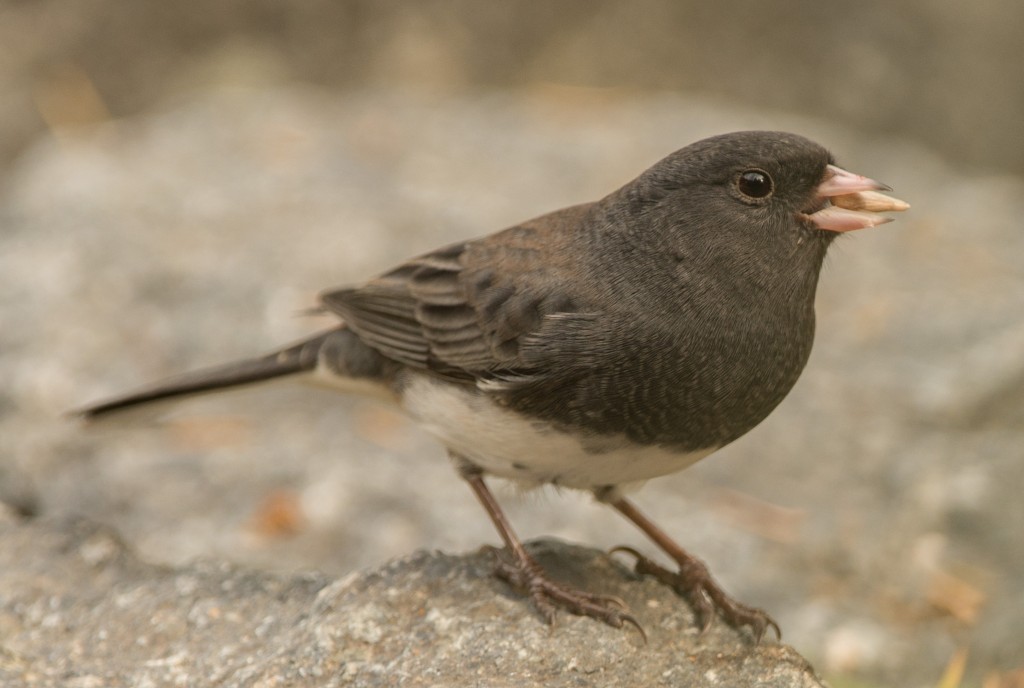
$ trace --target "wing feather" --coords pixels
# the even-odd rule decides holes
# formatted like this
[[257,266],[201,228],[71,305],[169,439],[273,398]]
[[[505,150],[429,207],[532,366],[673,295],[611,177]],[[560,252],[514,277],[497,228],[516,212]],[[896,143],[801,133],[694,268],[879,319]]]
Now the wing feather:
[[361,287],[334,290],[321,295],[322,306],[340,316],[361,339],[386,356],[404,364],[466,381],[491,379],[498,373],[526,372],[530,366],[519,355],[520,343],[537,330],[546,316],[576,308],[569,288],[568,272],[574,268],[559,245],[573,238],[566,230],[585,208],[581,206],[552,214],[556,222],[520,225],[476,241],[454,244],[406,262]]

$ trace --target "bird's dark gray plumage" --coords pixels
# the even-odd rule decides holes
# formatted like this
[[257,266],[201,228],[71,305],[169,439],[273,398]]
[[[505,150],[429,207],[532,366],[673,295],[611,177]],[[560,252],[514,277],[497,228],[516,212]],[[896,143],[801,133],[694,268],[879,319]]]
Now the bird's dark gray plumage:
[[[679,469],[738,438],[764,419],[790,391],[808,359],[814,334],[814,296],[823,259],[837,232],[877,225],[889,219],[878,212],[906,209],[906,204],[877,192],[887,187],[837,168],[828,151],[803,137],[779,132],[740,132],[702,140],[666,157],[628,184],[597,202],[566,208],[482,238],[455,244],[409,261],[362,286],[325,292],[321,307],[340,316],[340,327],[270,356],[203,371],[84,409],[83,416],[97,417],[141,403],[304,372],[357,392],[372,387],[393,399],[445,444],[512,551],[513,561],[501,568],[506,579],[527,588],[545,617],[558,606],[618,625],[635,620],[607,600],[552,584],[527,555],[481,480],[486,474],[590,490],[629,517],[680,563],[681,573],[663,572],[707,617],[716,606],[733,624],[749,624],[758,638],[772,622],[764,613],[734,602],[717,587],[699,563],[671,542],[621,495],[624,486]],[[657,565],[642,558],[638,566],[654,574]]]

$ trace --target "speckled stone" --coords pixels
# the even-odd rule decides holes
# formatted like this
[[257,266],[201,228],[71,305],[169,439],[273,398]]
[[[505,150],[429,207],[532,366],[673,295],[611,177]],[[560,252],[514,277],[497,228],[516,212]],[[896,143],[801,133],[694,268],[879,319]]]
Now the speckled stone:
[[669,590],[649,580],[639,580],[619,563],[601,552],[550,540],[534,541],[529,548],[557,579],[625,599],[649,634],[646,645],[634,629],[614,629],[588,619],[561,614],[553,628],[544,624],[528,603],[491,575],[494,553],[489,547],[464,556],[422,551],[375,568],[336,579],[318,575],[279,576],[208,561],[177,568],[143,565],[110,530],[82,521],[43,521],[20,524],[11,520],[0,527],[0,560],[20,562],[16,568],[0,568],[1,683],[10,688],[33,686],[373,686],[723,686],[754,685],[777,688],[822,686],[808,663],[789,647],[769,641],[754,646],[746,636],[717,623],[704,635],[697,633],[690,609]]

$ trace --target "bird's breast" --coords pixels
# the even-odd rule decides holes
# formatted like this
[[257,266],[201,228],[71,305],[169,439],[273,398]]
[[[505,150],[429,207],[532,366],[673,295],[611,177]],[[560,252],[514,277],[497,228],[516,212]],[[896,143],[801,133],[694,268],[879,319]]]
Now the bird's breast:
[[686,451],[654,445],[644,445],[631,441],[621,434],[602,435],[582,429],[570,431],[545,421],[531,418],[501,405],[473,388],[451,383],[426,375],[413,373],[403,382],[401,398],[402,407],[418,424],[453,452],[489,474],[510,479],[528,485],[550,484],[586,490],[634,484],[679,471],[713,452],[717,447]]

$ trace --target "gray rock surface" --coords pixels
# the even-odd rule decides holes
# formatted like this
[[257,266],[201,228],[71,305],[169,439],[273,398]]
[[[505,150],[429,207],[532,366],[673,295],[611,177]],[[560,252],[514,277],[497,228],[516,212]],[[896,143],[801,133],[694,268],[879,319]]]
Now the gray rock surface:
[[19,565],[0,569],[1,684],[9,688],[36,686],[356,686],[688,686],[760,685],[770,688],[808,688],[822,685],[806,662],[789,647],[768,641],[756,646],[720,623],[700,636],[688,608],[667,589],[649,580],[638,580],[606,554],[549,540],[531,543],[531,550],[559,580],[621,597],[633,608],[649,636],[646,645],[637,631],[614,629],[587,619],[562,614],[553,628],[546,626],[524,601],[491,576],[493,552],[488,549],[462,556],[423,551],[335,581],[322,575],[274,575],[206,561],[172,569],[141,563],[110,530],[79,521],[0,525],[0,559]]
[[[466,552],[497,538],[472,496],[453,475],[439,447],[388,408],[315,390],[285,387],[182,406],[161,426],[81,428],[62,414],[75,405],[184,369],[259,352],[317,330],[324,322],[298,315],[322,288],[360,281],[411,255],[606,193],[673,149],[711,133],[753,127],[797,130],[830,146],[844,166],[889,182],[914,207],[897,222],[838,242],[821,279],[817,346],[803,378],[776,413],[748,436],[684,473],[651,482],[636,499],[664,528],[702,558],[736,597],[771,611],[794,646],[826,674],[907,686],[932,686],[957,649],[968,649],[970,677],[1019,668],[1024,602],[1024,373],[1020,326],[1024,305],[1024,185],[1019,178],[964,175],[924,149],[770,111],[744,112],[694,98],[668,95],[621,100],[568,90],[439,99],[383,90],[340,95],[294,89],[215,91],[152,115],[44,136],[11,168],[0,206],[0,496],[49,517],[80,514],[114,527],[144,561],[179,567],[198,557],[289,575],[299,569],[339,576],[427,547]],[[641,536],[613,513],[573,493],[499,494],[523,537],[545,534],[602,548],[625,543],[650,551]]]

